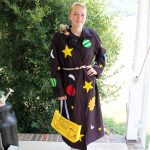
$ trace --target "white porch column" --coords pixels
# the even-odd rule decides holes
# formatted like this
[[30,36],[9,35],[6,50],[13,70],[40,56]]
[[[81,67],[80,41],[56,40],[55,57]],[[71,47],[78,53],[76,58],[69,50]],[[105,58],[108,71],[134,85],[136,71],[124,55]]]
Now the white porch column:
[[[133,62],[132,71],[132,75],[130,83],[129,103],[128,108],[127,128],[127,131],[126,136],[127,140],[138,140],[139,136],[139,129],[143,129],[143,120],[141,123],[141,119],[143,112],[148,108],[146,108],[148,100],[148,92],[149,88],[148,84],[149,80],[147,80],[149,75],[150,75],[150,69],[145,69],[148,62],[146,62],[142,72],[140,73],[142,67],[145,59],[148,48],[148,39],[149,27],[148,22],[150,14],[149,11],[149,0],[139,0],[138,10],[137,23],[137,28],[135,46],[135,50]],[[142,135],[143,130],[140,134]]]
[[[141,114],[141,120],[140,118],[141,127],[139,129],[139,137],[143,146],[145,146],[146,134],[146,133],[148,126],[148,115],[150,112],[149,107],[150,109],[150,68],[149,70],[150,64],[150,51],[149,54],[147,58],[147,62],[146,63],[144,73],[145,71],[144,81],[143,98]],[[149,116],[150,118],[150,115]]]
[[[147,49],[149,49],[149,51],[145,65],[145,71],[144,69],[145,75],[144,87],[143,100],[142,111],[141,116],[141,120],[142,126],[139,130],[139,136],[143,145],[145,146],[146,134],[146,133],[148,126],[148,117],[150,117],[150,109],[149,111],[150,105],[150,68],[149,70],[150,64],[150,2],[149,0],[148,7],[149,5],[148,12],[148,19],[147,34]],[[150,149],[150,146],[149,147]]]

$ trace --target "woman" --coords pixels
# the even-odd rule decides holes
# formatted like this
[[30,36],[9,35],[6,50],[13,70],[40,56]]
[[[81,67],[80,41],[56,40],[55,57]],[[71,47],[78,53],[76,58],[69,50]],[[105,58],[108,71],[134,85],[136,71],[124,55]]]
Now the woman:
[[[105,49],[103,49],[101,45],[101,41],[98,36],[96,32],[92,29],[84,28],[87,13],[85,5],[77,2],[72,5],[70,10],[69,19],[72,25],[68,28],[62,28],[60,32],[57,32],[54,36],[52,44],[51,57],[51,69],[52,77],[56,79],[57,86],[54,89],[54,93],[57,99],[61,101],[66,100],[69,113],[70,117],[70,120],[80,125],[82,125],[81,132],[80,140],[75,143],[70,142],[70,141],[63,137],[63,139],[70,147],[83,150],[86,150],[88,144],[100,138],[104,135],[103,124],[100,105],[98,90],[96,82],[96,78],[100,77],[104,68],[105,64]],[[65,109],[63,106],[63,111],[62,115],[66,117]],[[93,59],[95,62],[93,65]]]

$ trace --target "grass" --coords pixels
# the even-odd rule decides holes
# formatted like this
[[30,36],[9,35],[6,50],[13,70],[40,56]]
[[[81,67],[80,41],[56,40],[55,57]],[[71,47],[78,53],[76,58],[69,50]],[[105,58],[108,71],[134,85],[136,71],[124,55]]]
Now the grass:
[[126,131],[126,124],[124,123],[119,123],[115,122],[112,118],[108,118],[104,117],[104,123],[106,131],[106,132],[110,133],[109,132],[113,134],[116,134],[125,135]]
[[[118,123],[111,118],[105,117],[104,118],[105,132],[107,132],[109,134],[110,133],[114,134],[125,135],[126,133],[126,123]],[[150,141],[150,132],[148,131],[146,138],[145,150],[148,150],[148,148]]]
[[150,133],[148,133],[146,137],[146,141],[145,150],[148,150],[148,148],[150,141]]

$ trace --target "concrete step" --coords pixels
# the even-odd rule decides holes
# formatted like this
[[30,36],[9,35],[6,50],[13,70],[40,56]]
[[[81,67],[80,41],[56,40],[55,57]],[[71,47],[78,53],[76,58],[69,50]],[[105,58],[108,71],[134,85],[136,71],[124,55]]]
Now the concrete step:
[[[19,142],[20,150],[70,150],[70,147],[63,142],[54,142],[38,141],[21,141]],[[124,143],[91,143],[93,144],[89,144],[88,149],[89,150],[128,150],[127,145]]]

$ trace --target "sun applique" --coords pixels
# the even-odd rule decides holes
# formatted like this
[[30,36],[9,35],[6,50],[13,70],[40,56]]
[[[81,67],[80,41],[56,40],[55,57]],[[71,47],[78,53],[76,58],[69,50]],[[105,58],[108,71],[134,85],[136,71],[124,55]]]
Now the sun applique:
[[88,106],[90,111],[93,111],[95,106],[95,97],[92,97],[94,98],[90,99]]
[[71,51],[72,53],[73,49],[74,48],[70,48],[66,45],[64,50],[61,51],[65,54],[65,58],[68,56],[72,57]]

